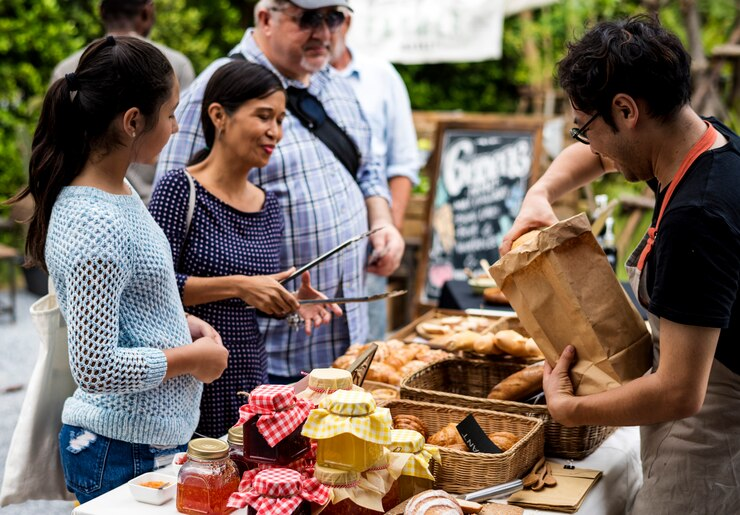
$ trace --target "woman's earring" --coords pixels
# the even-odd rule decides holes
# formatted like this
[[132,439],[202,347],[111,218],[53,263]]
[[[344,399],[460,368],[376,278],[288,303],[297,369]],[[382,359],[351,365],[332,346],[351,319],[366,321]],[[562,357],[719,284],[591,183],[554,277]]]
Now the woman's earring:
[[136,137],[135,131],[132,131],[131,137],[134,138]]

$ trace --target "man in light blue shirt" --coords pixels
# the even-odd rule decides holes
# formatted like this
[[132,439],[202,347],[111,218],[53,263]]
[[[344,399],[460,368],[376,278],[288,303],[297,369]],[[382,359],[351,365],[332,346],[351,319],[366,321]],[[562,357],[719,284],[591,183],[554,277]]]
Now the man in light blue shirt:
[[[375,159],[380,161],[388,183],[392,199],[391,211],[394,225],[401,231],[405,212],[412,188],[418,181],[419,164],[416,135],[408,93],[402,79],[391,63],[352,51],[346,45],[346,35],[351,23],[351,16],[347,15],[343,24],[332,36],[332,66],[335,73],[348,79],[370,124],[372,135],[371,148]],[[386,301],[378,301],[369,304],[369,326],[368,341],[384,339],[387,328]],[[386,292],[387,278],[369,272],[366,281],[368,295]]]

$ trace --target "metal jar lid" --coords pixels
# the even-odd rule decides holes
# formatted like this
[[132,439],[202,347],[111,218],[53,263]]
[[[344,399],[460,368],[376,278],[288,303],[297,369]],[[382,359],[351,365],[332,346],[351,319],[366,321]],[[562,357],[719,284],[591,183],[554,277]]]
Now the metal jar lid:
[[228,455],[229,447],[227,443],[221,440],[212,438],[198,438],[190,441],[188,445],[188,449],[187,453],[189,457],[204,460],[215,460],[224,458]]
[[227,439],[228,443],[234,445],[243,445],[243,425],[239,426],[234,426],[229,429]]

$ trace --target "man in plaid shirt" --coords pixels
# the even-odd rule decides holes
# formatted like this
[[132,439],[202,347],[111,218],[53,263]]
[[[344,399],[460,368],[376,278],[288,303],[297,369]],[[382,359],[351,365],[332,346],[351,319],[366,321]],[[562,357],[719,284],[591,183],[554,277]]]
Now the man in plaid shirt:
[[[340,77],[330,75],[328,65],[331,32],[338,29],[348,8],[346,0],[261,0],[255,8],[256,27],[247,30],[242,40],[232,51],[275,72],[287,87],[305,88],[320,100],[329,116],[354,139],[363,157],[355,180],[327,146],[311,133],[288,111],[283,124],[283,137],[266,167],[252,170],[249,177],[252,182],[276,194],[284,210],[285,232],[281,262],[284,268],[302,265],[368,228],[386,227],[370,237],[370,245],[378,258],[368,265],[366,241],[358,242],[311,270],[312,284],[329,297],[364,295],[364,269],[386,277],[399,266],[405,242],[391,220],[388,188],[379,162],[370,158],[370,129],[350,84]],[[299,379],[301,372],[328,366],[353,342],[364,342],[367,334],[367,305],[358,303],[345,305],[345,315],[313,331],[311,337],[292,329],[283,320],[261,319],[260,325],[265,339],[271,383],[288,382]],[[229,57],[215,60],[182,94],[176,116],[181,129],[171,139],[160,155],[156,180],[169,170],[183,168],[193,154],[205,146],[200,121],[201,103],[207,82],[217,68],[229,62]]]

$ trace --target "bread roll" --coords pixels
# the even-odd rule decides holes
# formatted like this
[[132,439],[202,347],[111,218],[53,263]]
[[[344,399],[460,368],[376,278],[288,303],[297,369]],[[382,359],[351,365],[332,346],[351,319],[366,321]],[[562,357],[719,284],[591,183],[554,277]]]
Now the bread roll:
[[377,388],[370,391],[371,395],[372,395],[376,402],[380,402],[388,400],[397,399],[400,397],[400,393],[396,389],[390,388]]
[[463,511],[455,499],[449,494],[442,490],[427,490],[411,498],[405,508],[404,515],[462,515]]
[[450,351],[464,350],[473,351],[474,342],[480,337],[480,334],[471,330],[466,330],[462,332],[454,334],[450,337],[447,343],[447,349]]
[[536,363],[536,364],[528,366],[504,379],[493,388],[488,396],[489,399],[519,401],[527,398],[542,390],[542,383],[544,367],[544,363]]
[[427,365],[424,361],[418,360],[412,360],[403,366],[399,369],[399,373],[403,379],[404,378],[409,376]]
[[502,354],[502,352],[496,345],[496,339],[494,334],[490,333],[485,334],[481,335],[474,341],[473,349],[476,353],[489,355],[492,354]]
[[445,325],[441,325],[437,323],[427,322],[423,322],[416,325],[416,332],[422,337],[427,339],[431,339],[437,336],[444,335],[453,333],[449,326]]
[[430,437],[427,442],[430,444],[444,447],[455,444],[463,444],[465,443],[458,431],[455,423],[449,423],[449,424]]
[[527,338],[515,331],[510,329],[495,332],[496,342],[496,346],[505,353],[518,357],[527,357],[528,351],[526,346]]
[[427,427],[421,419],[413,415],[400,414],[392,418],[392,425],[394,429],[407,429],[419,432],[424,438],[426,440],[428,433]]
[[524,234],[515,240],[512,245],[512,250],[517,248],[522,245],[523,245],[532,240],[535,239],[540,231],[539,229],[535,229],[528,232]]
[[499,432],[494,432],[487,435],[492,442],[500,449],[505,452],[515,445],[519,440],[517,436],[512,433],[505,431],[497,431]]
[[376,381],[398,386],[401,381],[401,377],[397,371],[392,367],[384,363],[377,363],[373,362],[369,368],[366,377],[367,380]]

